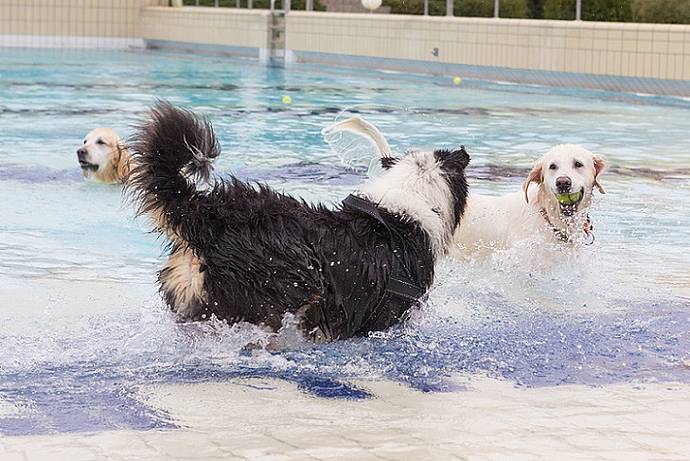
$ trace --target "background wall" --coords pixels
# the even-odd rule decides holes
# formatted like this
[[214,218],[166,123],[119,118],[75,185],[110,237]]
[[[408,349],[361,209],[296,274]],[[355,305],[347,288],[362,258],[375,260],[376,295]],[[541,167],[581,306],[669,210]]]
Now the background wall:
[[169,4],[166,0],[0,0],[0,46],[32,46],[121,47],[141,45],[140,14],[143,7]]
[[[178,48],[185,48],[184,43],[191,44],[209,45],[219,50],[237,54],[258,56],[258,50],[269,48],[269,33],[270,13],[265,10],[247,10],[227,8],[215,8],[195,7],[175,8],[159,7],[157,8],[146,8],[142,14],[141,34],[150,44],[163,46],[162,41],[169,41],[176,42]],[[227,47],[224,51],[220,46]]]
[[308,61],[318,59],[317,53],[421,61],[432,71],[434,63],[573,73],[649,78],[690,80],[690,25],[657,25],[645,24],[477,18],[420,17],[396,15],[368,15],[291,12],[288,18],[287,48],[296,52],[297,59]]
[[[604,22],[385,15],[291,11],[287,16],[286,46],[289,58],[297,61],[343,65],[531,83],[598,88],[666,94],[690,95],[690,25],[618,23]],[[0,46],[38,46],[113,47],[144,46],[218,52],[237,55],[266,58],[269,54],[271,16],[269,11],[228,8],[166,7],[167,0],[0,0]]]

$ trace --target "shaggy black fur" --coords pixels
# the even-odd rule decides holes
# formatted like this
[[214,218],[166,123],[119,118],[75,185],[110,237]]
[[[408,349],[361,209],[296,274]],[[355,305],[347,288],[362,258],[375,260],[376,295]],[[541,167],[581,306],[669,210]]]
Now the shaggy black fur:
[[[431,285],[434,274],[434,257],[428,235],[416,222],[373,205],[380,215],[381,221],[358,208],[345,205],[341,210],[330,210],[321,205],[313,206],[274,191],[264,185],[253,186],[235,179],[218,182],[206,191],[198,191],[182,172],[208,177],[211,159],[217,156],[220,150],[209,122],[167,103],[159,103],[152,109],[149,121],[141,127],[132,145],[135,166],[127,182],[128,189],[138,203],[140,213],[149,213],[157,219],[158,229],[171,243],[172,253],[191,250],[201,263],[199,270],[203,275],[203,294],[194,297],[191,309],[181,308],[177,294],[162,286],[163,296],[174,312],[185,311],[188,319],[208,318],[211,313],[230,322],[246,321],[279,329],[285,313],[297,314],[304,333],[312,338],[341,339],[385,329],[399,321],[417,301],[387,292],[394,267],[403,268],[409,282],[419,287],[422,294]],[[453,158],[453,152],[437,151],[436,156],[445,163],[457,213],[461,213],[466,197],[466,185],[463,170],[470,158],[466,154]]]

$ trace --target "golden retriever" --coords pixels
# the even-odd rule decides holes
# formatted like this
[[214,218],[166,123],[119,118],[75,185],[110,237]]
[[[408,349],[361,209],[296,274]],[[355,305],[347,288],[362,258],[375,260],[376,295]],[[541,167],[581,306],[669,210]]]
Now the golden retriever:
[[77,150],[78,161],[85,178],[105,183],[115,183],[123,181],[129,171],[130,156],[124,142],[116,132],[109,128],[96,128],[87,134],[82,145]]
[[565,144],[555,146],[537,161],[522,186],[522,190],[500,196],[490,196],[478,194],[469,194],[465,218],[454,234],[456,256],[462,254],[469,255],[478,251],[512,247],[518,241],[535,238],[551,243],[583,241],[592,238],[592,227],[588,215],[595,186],[602,195],[605,191],[600,182],[600,177],[606,166],[603,158],[578,145]]

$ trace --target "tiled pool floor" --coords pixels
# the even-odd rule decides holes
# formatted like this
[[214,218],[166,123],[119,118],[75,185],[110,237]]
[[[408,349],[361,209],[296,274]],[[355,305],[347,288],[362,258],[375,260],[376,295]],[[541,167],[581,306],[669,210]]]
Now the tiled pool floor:
[[[690,456],[690,386],[678,384],[621,384],[602,387],[564,386],[548,389],[518,388],[509,383],[480,377],[466,378],[467,391],[451,393],[422,393],[398,384],[383,382],[357,383],[375,395],[374,399],[334,401],[311,397],[285,381],[252,379],[189,385],[169,385],[143,389],[140,396],[175,419],[180,429],[157,431],[111,431],[94,434],[67,434],[21,437],[3,437],[0,441],[0,457],[3,461],[86,460],[316,460],[596,460],[687,460]],[[12,408],[0,405],[0,412],[11,412]]]

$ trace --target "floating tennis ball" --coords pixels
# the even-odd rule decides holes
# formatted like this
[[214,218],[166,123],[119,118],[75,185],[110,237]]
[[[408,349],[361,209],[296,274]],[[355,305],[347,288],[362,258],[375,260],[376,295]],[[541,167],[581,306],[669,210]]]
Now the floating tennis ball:
[[460,85],[462,82],[462,78],[458,77],[460,76],[455,76],[453,79],[453,83],[456,85]]
[[572,205],[578,203],[581,198],[581,192],[579,191],[574,193],[569,193],[557,194],[556,197],[561,205]]
[[291,96],[287,95],[284,95],[282,98],[283,105],[284,104],[289,105],[292,103],[292,99]]

